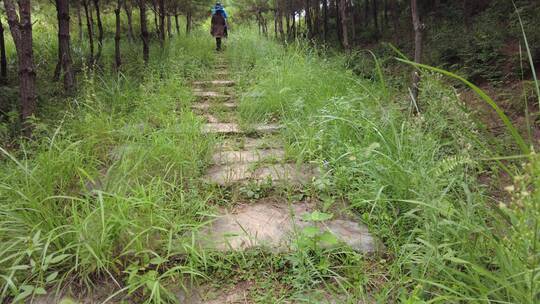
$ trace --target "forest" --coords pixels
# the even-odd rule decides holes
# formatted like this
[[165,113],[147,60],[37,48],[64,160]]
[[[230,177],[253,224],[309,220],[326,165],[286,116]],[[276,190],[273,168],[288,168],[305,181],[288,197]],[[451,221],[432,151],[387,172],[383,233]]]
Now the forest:
[[[540,146],[540,2],[531,0],[222,0],[0,0],[0,303],[510,303],[540,303],[540,159],[536,151]],[[216,20],[223,17],[227,34],[216,34]]]

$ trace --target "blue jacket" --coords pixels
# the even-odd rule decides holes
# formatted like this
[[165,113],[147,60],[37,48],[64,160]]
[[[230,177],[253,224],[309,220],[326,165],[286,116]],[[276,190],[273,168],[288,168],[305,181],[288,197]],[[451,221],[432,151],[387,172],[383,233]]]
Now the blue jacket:
[[221,11],[222,14],[225,19],[229,18],[228,17],[224,7],[220,5],[215,5],[217,6],[212,7],[212,15],[214,15],[219,11]]

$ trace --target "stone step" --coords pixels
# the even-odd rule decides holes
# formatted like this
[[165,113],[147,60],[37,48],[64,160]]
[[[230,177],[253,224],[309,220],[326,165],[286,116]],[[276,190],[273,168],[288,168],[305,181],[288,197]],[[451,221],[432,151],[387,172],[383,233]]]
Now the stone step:
[[209,123],[203,126],[203,133],[209,133],[227,135],[239,134],[250,133],[273,133],[279,131],[281,127],[278,125],[269,124],[271,125],[258,125],[253,127],[249,129],[245,132],[241,129],[239,125],[235,123]]
[[218,152],[213,155],[213,163],[219,165],[231,164],[236,163],[252,163],[259,162],[265,160],[270,160],[283,159],[285,153],[283,149],[257,149],[253,150],[231,151],[222,151]]
[[[232,212],[225,211],[206,227],[200,231],[196,238],[201,247],[212,250],[221,251],[241,251],[256,247],[266,247],[275,252],[289,252],[295,249],[292,243],[301,231],[307,227],[318,228],[318,233],[330,232],[340,242],[349,246],[357,252],[366,253],[373,253],[382,250],[382,246],[369,232],[366,226],[356,221],[344,219],[332,219],[322,222],[311,222],[304,219],[316,210],[315,204],[302,202],[294,204],[261,202],[242,206]],[[324,248],[334,247],[340,245],[335,243],[320,243],[319,245]]]
[[229,75],[229,72],[226,70],[217,70],[219,71],[214,71],[213,74],[219,76],[225,76]]
[[232,102],[212,103],[206,102],[202,102],[200,103],[193,103],[191,106],[192,109],[197,110],[204,111],[208,111],[210,108],[215,107],[221,108],[229,110],[233,110],[237,108],[237,104]]
[[235,85],[235,81],[227,80],[214,80],[210,81],[197,81],[193,82],[193,85],[200,86],[221,86],[230,87]]
[[236,138],[228,138],[224,139],[220,145],[220,149],[224,151],[248,150],[257,149],[264,149],[279,148],[283,146],[282,142],[277,138],[270,136],[269,137],[253,138],[248,137]]
[[208,123],[219,123],[219,119],[213,115],[208,113],[206,113],[202,115]]
[[205,91],[193,90],[194,96],[204,98],[224,99],[229,99],[233,97],[219,92],[211,91]]
[[237,164],[215,165],[209,169],[205,177],[207,182],[223,186],[231,186],[236,184],[257,183],[265,182],[269,180],[276,183],[295,186],[309,184],[313,179],[319,175],[318,169],[314,167],[306,165],[286,164],[278,164],[262,165],[256,166],[256,163],[235,163]]

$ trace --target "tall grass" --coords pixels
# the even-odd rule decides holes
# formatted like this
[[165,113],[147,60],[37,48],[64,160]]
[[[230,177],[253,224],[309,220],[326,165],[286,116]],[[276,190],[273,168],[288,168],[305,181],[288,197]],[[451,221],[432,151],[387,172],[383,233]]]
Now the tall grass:
[[[507,205],[490,196],[478,180],[479,176],[490,169],[490,164],[482,161],[490,155],[482,142],[493,139],[476,127],[473,117],[461,104],[453,89],[444,84],[439,76],[426,74],[422,87],[422,99],[426,106],[422,117],[410,116],[408,97],[390,87],[381,89],[380,73],[376,68],[372,76],[362,79],[354,76],[343,55],[320,57],[306,45],[296,44],[281,48],[248,32],[243,32],[240,39],[234,40],[235,47],[228,52],[229,59],[244,72],[243,83],[248,90],[241,101],[240,110],[242,119],[247,122],[278,120],[287,126],[284,134],[297,158],[319,163],[327,174],[317,183],[320,196],[327,206],[345,199],[349,209],[361,217],[384,242],[391,258],[387,266],[389,282],[379,287],[375,297],[382,302],[451,303],[470,302],[515,303],[534,303],[538,298],[537,236],[534,225],[538,216],[532,193],[525,192],[527,199],[515,200]],[[508,128],[525,153],[530,150],[514,129]],[[528,178],[516,177],[519,181],[525,179],[534,184],[538,179],[529,168]]]
[[[197,179],[202,173],[211,149],[212,140],[200,133],[200,121],[188,108],[192,99],[189,81],[202,76],[213,61],[211,41],[198,35],[193,37],[179,37],[171,40],[163,50],[153,48],[151,65],[145,67],[139,59],[139,48],[129,47],[124,48],[124,68],[120,74],[85,69],[79,83],[80,90],[74,97],[60,101],[44,101],[37,120],[34,139],[18,141],[18,150],[0,148],[0,298],[7,301],[26,300],[70,286],[75,293],[82,288],[91,290],[103,280],[109,281],[118,289],[128,286],[129,292],[157,303],[166,295],[153,290],[173,277],[179,279],[184,273],[197,274],[192,268],[174,266],[156,277],[150,293],[145,293],[149,284],[138,284],[148,276],[146,267],[161,268],[156,258],[166,261],[174,251],[171,241],[200,225],[209,208],[204,195],[196,190]],[[107,45],[104,49],[104,62],[113,55]]]

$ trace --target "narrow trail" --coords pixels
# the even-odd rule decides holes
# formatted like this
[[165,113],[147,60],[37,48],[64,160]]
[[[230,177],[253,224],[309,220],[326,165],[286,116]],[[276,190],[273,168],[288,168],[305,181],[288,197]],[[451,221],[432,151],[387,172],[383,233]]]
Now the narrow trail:
[[[217,135],[220,139],[205,178],[206,182],[227,188],[246,187],[264,183],[274,189],[290,189],[303,190],[320,175],[318,168],[308,164],[298,164],[288,159],[279,132],[282,126],[274,124],[264,124],[245,127],[240,125],[237,110],[238,102],[236,97],[235,82],[230,77],[225,59],[219,57],[213,75],[217,75],[220,79],[193,82],[194,95],[199,99],[192,105],[192,109],[206,120],[203,130],[207,133]],[[254,202],[234,206],[232,210],[222,210],[222,214],[198,236],[204,246],[214,249],[225,251],[231,250],[235,251],[262,246],[273,252],[283,252],[290,251],[296,234],[307,227],[318,227],[321,232],[329,231],[340,241],[344,242],[357,251],[369,254],[377,249],[375,240],[369,233],[366,227],[353,220],[339,217],[322,221],[317,219],[317,203],[312,201],[291,202],[284,194],[275,199],[262,198]]]

